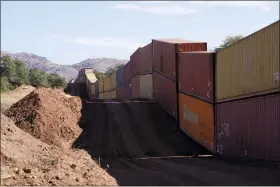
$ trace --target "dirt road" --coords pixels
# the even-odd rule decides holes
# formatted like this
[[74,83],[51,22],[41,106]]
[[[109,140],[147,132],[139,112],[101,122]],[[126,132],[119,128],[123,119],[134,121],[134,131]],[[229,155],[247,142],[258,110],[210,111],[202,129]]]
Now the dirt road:
[[[119,185],[280,185],[280,169],[275,169],[263,168],[250,166],[249,164],[239,164],[235,162],[228,162],[222,161],[216,158],[191,158],[187,156],[208,154],[210,153],[185,135],[180,131],[176,130],[176,123],[163,109],[153,102],[100,102],[90,103],[83,101],[82,106],[82,116],[80,122],[83,132],[73,145],[87,150],[94,159],[100,158],[101,165],[106,168],[108,173],[116,179]],[[160,157],[181,156],[185,156],[182,158],[151,158],[156,156]]]

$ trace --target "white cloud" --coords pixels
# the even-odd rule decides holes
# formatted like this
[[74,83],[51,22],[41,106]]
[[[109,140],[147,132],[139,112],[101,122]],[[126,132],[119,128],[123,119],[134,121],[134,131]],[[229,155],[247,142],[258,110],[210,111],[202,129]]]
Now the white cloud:
[[190,8],[188,8],[186,4],[182,4],[165,2],[145,2],[147,3],[142,2],[142,4],[130,3],[129,5],[128,3],[124,4],[119,4],[115,5],[115,9],[135,10],[137,10],[139,11],[151,13],[159,15],[178,15],[191,14],[196,12],[196,9]]
[[245,7],[250,8],[248,7],[255,8],[259,8],[264,11],[270,11],[274,6],[278,4],[279,7],[279,2],[267,1],[190,1],[187,3],[195,5],[212,6],[232,6]]

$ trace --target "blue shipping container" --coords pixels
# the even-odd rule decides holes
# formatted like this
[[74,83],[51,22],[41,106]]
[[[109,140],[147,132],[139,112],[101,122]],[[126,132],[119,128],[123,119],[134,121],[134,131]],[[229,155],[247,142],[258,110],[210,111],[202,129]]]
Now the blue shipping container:
[[130,100],[132,97],[132,87],[130,82],[129,84],[124,86],[123,89],[123,96],[124,100]]
[[95,98],[98,99],[99,99],[99,81],[96,81],[95,84]]
[[116,73],[116,87],[119,87],[123,85],[123,67],[122,67],[118,69]]

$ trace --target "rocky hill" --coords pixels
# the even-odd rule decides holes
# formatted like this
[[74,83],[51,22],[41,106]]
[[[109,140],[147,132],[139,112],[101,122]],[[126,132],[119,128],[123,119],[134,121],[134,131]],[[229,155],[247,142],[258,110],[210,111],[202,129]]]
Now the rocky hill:
[[78,74],[78,70],[82,68],[88,68],[92,67],[95,70],[101,72],[105,72],[108,68],[113,66],[116,64],[124,64],[128,61],[109,58],[96,58],[88,59],[72,65],[62,65],[54,63],[50,61],[45,57],[39,56],[35,54],[23,52],[19,53],[12,53],[5,51],[1,51],[1,57],[6,55],[10,56],[13,59],[18,59],[24,62],[29,69],[36,68],[37,68],[44,71],[48,73],[56,73],[61,76],[65,78],[68,82],[71,78],[76,78]]

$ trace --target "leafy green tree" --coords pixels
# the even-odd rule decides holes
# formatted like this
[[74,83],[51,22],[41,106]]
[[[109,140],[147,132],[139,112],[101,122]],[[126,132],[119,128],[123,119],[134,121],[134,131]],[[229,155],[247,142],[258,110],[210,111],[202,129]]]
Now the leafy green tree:
[[1,72],[1,76],[3,76],[7,77],[8,81],[12,83],[15,81],[16,69],[16,67],[12,59],[10,59],[12,58],[8,56],[4,56],[2,57],[1,58],[1,64],[0,68]]
[[29,72],[24,63],[25,62],[23,62],[19,60],[16,60],[14,61],[16,69],[15,70],[16,73],[15,78],[15,83],[19,86],[24,84],[28,84],[29,80],[28,81],[29,77],[28,77]]
[[10,86],[9,83],[8,78],[4,76],[2,77],[1,78],[1,90],[0,91],[3,92],[8,91]]
[[106,72],[105,73],[106,77],[107,76],[116,71],[120,68],[124,66],[123,64],[117,64],[113,67],[108,68]]
[[66,80],[58,75],[54,73],[50,74],[49,73],[47,80],[48,78],[48,85],[53,88],[65,88],[67,84]]
[[44,72],[36,68],[32,69],[31,69],[29,73],[29,80],[31,85],[36,87],[39,86],[47,87],[49,86],[48,83],[48,77],[47,73]]
[[226,39],[222,41],[222,44],[218,47],[213,50],[216,52],[231,45],[236,42],[242,39],[244,37],[241,35],[236,35],[234,36],[228,36],[225,38]]

